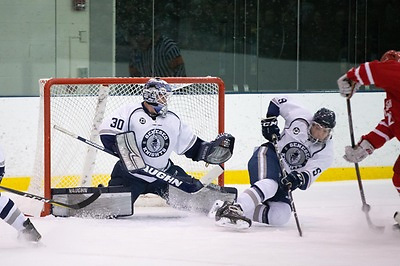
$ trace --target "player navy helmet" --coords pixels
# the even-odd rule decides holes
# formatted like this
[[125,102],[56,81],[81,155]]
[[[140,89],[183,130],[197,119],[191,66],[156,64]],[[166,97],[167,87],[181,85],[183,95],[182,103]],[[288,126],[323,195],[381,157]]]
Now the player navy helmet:
[[314,114],[312,122],[309,129],[309,137],[310,141],[317,143],[324,143],[331,137],[332,129],[335,127],[336,123],[336,117],[334,112],[326,108],[321,108]]
[[165,115],[168,111],[167,106],[169,98],[172,94],[172,90],[169,84],[165,81],[158,78],[152,78],[144,85],[143,92],[143,100],[153,106],[157,114]]
[[314,114],[313,121],[317,122],[318,123],[322,126],[326,128],[332,129],[335,127],[336,123],[336,117],[334,112],[326,108],[321,108]]

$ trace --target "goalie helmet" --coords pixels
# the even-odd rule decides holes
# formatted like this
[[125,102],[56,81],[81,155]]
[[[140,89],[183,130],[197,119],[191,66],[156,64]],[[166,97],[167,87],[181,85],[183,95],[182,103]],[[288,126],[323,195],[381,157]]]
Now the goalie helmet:
[[309,140],[315,143],[324,143],[331,137],[332,131],[336,124],[336,117],[334,112],[326,108],[320,108],[314,115],[309,130]]
[[168,110],[167,106],[169,98],[172,94],[172,90],[169,84],[165,81],[158,78],[150,78],[144,86],[142,96],[143,96],[143,100],[152,106],[158,115],[165,116]]
[[400,52],[398,51],[392,50],[390,50],[386,52],[385,53],[381,58],[380,61],[383,62],[390,61],[388,60],[393,60],[399,62],[400,62]]

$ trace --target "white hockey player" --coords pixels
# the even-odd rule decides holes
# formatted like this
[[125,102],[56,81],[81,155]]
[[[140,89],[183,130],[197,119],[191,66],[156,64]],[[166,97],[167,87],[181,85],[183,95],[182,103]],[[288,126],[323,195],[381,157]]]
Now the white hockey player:
[[[123,106],[105,119],[100,127],[100,137],[104,147],[118,153],[121,159],[115,164],[108,186],[115,186],[122,185],[131,189],[133,203],[142,194],[152,193],[168,199],[169,186],[167,182],[156,178],[144,170],[149,166],[172,176],[178,176],[190,183],[201,183],[189,175],[179,166],[174,164],[170,159],[172,152],[188,157],[195,161],[203,161],[213,164],[219,164],[225,162],[232,156],[234,141],[234,137],[228,134],[220,134],[214,141],[208,142],[204,141],[194,134],[189,126],[183,123],[177,114],[168,109],[168,100],[172,93],[170,85],[166,82],[158,78],[151,78],[144,86],[142,94],[144,100],[140,103],[134,103]],[[128,156],[124,156],[124,152],[128,149],[130,151]],[[123,135],[128,136],[119,141]],[[125,146],[129,141],[129,146]]]
[[[38,242],[41,238],[41,236],[36,229],[29,219],[24,216],[12,200],[5,196],[0,194],[0,218],[10,225],[14,227],[19,233],[18,238],[25,240],[34,242]],[[5,158],[3,153],[0,148],[0,184],[5,172]]]
[[[313,115],[308,111],[288,97],[276,97],[270,102],[267,112],[266,118],[261,121],[263,136],[269,141],[256,148],[248,163],[248,169],[251,187],[242,192],[239,196],[236,203],[217,201],[211,211],[218,225],[240,228],[249,228],[252,221],[278,226],[283,225],[289,221],[291,212],[291,207],[288,195],[288,189],[293,190],[297,188],[305,190],[318,178],[320,174],[330,166],[333,160],[332,130],[336,124],[334,112],[325,108],[321,108]],[[275,137],[278,138],[277,146],[282,156],[287,177],[282,179],[281,167],[273,143]],[[284,130],[280,133],[277,118],[279,114],[285,121]]]

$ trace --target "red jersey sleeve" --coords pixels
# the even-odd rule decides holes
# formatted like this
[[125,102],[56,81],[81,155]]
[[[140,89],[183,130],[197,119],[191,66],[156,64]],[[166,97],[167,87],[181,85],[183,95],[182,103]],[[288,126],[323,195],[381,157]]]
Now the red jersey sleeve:
[[388,141],[394,137],[393,133],[392,132],[385,121],[385,119],[382,119],[378,125],[376,126],[374,130],[367,134],[362,136],[361,140],[365,139],[369,141],[375,149],[377,149],[381,147]]
[[382,62],[375,60],[375,61],[363,63],[359,67],[350,69],[347,73],[348,78],[363,85],[369,85],[374,84],[378,87],[385,89],[385,91],[389,92],[393,92],[400,91],[400,63],[392,60],[384,62]]

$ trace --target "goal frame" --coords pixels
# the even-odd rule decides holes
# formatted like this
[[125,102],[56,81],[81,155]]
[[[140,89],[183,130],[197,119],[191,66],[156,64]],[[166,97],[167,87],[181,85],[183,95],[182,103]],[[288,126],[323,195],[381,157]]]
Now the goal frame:
[[[46,81],[43,88],[43,120],[43,138],[44,143],[43,158],[44,166],[43,164],[44,180],[44,197],[48,198],[52,198],[51,189],[51,107],[51,87],[55,85],[82,84],[129,84],[133,83],[140,84],[145,84],[151,77],[133,78],[105,77],[107,78],[52,78]],[[225,129],[225,86],[223,80],[217,77],[162,77],[162,79],[169,83],[196,83],[200,84],[209,83],[215,83],[218,87],[218,132],[223,133]],[[41,215],[42,216],[50,215],[50,204],[45,203]],[[218,183],[220,186],[224,186],[224,176],[222,173],[218,179]]]

